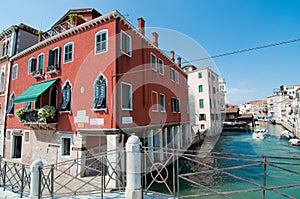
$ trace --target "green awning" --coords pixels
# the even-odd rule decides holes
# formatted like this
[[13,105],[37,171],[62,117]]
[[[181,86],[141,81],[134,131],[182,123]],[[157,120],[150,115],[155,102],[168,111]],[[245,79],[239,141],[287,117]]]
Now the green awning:
[[26,90],[18,97],[14,99],[14,103],[21,103],[25,102],[36,101],[39,96],[44,92],[52,85],[56,82],[57,79],[53,79],[55,80],[52,80],[35,84],[32,85]]

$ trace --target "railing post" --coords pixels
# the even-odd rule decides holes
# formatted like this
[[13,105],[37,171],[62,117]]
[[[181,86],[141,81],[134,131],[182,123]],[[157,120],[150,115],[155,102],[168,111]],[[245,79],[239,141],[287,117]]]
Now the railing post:
[[32,199],[38,199],[40,194],[40,186],[41,182],[40,169],[44,168],[43,167],[43,162],[41,160],[37,160],[33,162],[30,167],[31,176],[30,189],[30,193],[29,198]]
[[263,156],[264,170],[264,177],[263,186],[262,195],[262,199],[265,199],[266,183],[268,182],[266,182],[267,178],[267,157],[265,156]]
[[141,176],[141,150],[142,144],[138,136],[132,135],[128,140],[126,144],[126,174],[127,180],[126,189],[125,193],[126,199],[142,199],[142,195]]
[[6,188],[6,177],[7,173],[6,175],[7,166],[7,162],[5,160],[4,164],[4,168],[3,177],[4,175],[3,180],[3,189],[5,192]]
[[21,183],[20,196],[22,199],[23,195],[24,188],[24,184],[25,178],[24,180],[25,176],[25,167],[26,166],[22,165],[22,172],[21,176],[22,175],[21,179]]
[[54,198],[54,165],[51,165],[51,183],[50,181],[51,187],[51,192],[50,195],[51,193],[51,198]]

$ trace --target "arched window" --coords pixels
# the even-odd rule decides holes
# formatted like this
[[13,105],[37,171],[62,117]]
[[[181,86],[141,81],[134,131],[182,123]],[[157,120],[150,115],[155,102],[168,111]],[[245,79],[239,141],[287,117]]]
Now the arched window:
[[71,111],[71,92],[72,88],[69,81],[67,81],[63,87],[62,92],[62,102],[60,108],[61,111]]
[[106,101],[107,81],[105,77],[100,73],[97,78],[95,82],[94,83],[94,97],[93,108],[96,109],[106,109],[107,107]]
[[8,115],[13,115],[14,113],[14,101],[15,95],[13,92],[10,97],[8,108],[6,112]]

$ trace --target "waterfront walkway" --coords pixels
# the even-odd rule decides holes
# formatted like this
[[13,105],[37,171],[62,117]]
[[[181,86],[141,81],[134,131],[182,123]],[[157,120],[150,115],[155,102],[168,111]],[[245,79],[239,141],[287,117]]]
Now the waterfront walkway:
[[[92,194],[90,195],[75,196],[61,197],[54,197],[57,199],[102,199],[101,194]],[[20,199],[20,195],[13,192],[7,190],[5,191],[4,192],[2,188],[0,188],[0,199]],[[104,199],[125,199],[125,193],[123,192],[119,192],[121,193],[104,193]],[[151,199],[156,198],[159,196],[152,194],[148,193],[148,195],[143,197],[145,199]],[[170,197],[165,197],[160,195],[159,198],[168,198]],[[23,197],[23,199],[27,199],[27,197]],[[153,197],[150,196],[153,195]]]

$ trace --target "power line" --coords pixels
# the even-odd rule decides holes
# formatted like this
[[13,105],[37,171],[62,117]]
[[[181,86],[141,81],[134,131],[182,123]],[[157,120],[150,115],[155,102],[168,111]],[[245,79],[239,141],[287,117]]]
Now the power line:
[[[230,52],[224,53],[212,56],[205,57],[192,60],[187,61],[183,61],[182,64],[187,63],[200,61],[210,59],[222,57],[232,55],[246,52],[251,51],[257,50],[265,48],[273,47],[276,46],[283,45],[291,43],[300,41],[300,38],[296,38],[298,39],[289,40],[276,43],[273,43],[261,46],[246,49]],[[122,76],[120,75],[135,73],[142,72],[150,70],[152,70],[152,68],[146,68],[148,69],[144,69],[133,71],[122,73],[117,74],[114,76]],[[164,68],[170,67],[168,65],[164,65]]]
[[283,45],[291,43],[300,41],[300,38],[297,39],[289,40],[281,42],[269,44],[252,48],[245,49],[231,52],[224,53],[212,56],[210,56],[202,58],[192,60],[183,62],[184,63],[195,62],[204,60],[209,59],[216,58],[220,57],[227,56],[235,54],[243,53],[245,52],[257,50],[265,48],[273,47],[276,46]]

